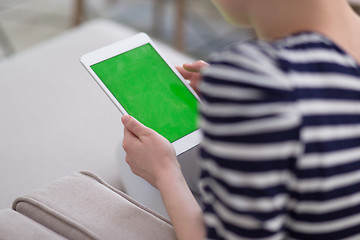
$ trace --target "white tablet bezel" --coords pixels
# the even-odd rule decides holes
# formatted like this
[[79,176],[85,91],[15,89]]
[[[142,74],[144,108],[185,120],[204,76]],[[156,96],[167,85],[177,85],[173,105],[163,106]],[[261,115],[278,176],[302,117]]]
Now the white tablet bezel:
[[[141,46],[149,43],[155,50],[163,59],[169,67],[178,77],[200,103],[201,101],[199,97],[196,93],[190,86],[187,81],[185,81],[178,71],[169,63],[159,51],[152,41],[149,36],[144,33],[141,33],[129,38],[104,47],[84,55],[80,59],[80,61],[96,82],[106,94],[118,109],[124,116],[128,114],[118,101],[112,94],[91,68],[91,66],[95,64],[116,56]],[[184,152],[198,145],[201,141],[201,134],[199,128],[193,132],[171,143],[175,149],[177,156]]]

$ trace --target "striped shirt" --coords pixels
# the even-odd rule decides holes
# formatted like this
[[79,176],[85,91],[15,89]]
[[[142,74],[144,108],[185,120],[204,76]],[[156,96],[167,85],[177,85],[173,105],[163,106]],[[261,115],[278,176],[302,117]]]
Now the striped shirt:
[[204,79],[200,87],[203,100],[201,111],[201,126],[205,135],[201,147],[201,174],[200,185],[208,239],[313,239],[320,240],[343,239],[360,239],[360,67],[356,60],[329,39],[318,33],[304,32],[270,43],[255,41],[233,45],[210,56],[210,66],[203,71]]

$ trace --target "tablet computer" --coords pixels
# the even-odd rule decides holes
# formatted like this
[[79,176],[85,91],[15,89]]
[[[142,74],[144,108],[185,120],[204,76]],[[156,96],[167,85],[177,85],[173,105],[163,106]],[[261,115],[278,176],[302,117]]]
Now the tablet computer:
[[143,32],[132,37],[89,53],[81,57],[80,61],[102,89],[122,114],[127,114],[132,116],[146,126],[154,130],[170,141],[174,147],[177,154],[178,155],[192,148],[200,143],[201,135],[197,125],[199,97],[171,64],[163,57],[149,37]]

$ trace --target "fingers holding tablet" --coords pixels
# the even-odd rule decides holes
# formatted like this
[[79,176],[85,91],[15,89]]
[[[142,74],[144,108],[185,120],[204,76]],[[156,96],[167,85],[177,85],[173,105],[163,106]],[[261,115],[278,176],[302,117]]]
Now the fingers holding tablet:
[[198,87],[199,82],[200,84],[201,79],[201,75],[200,73],[202,69],[208,65],[207,63],[201,60],[200,60],[193,63],[186,63],[181,67],[177,66],[176,68],[182,76],[185,79],[190,81],[190,86],[195,90],[197,94],[199,94]]
[[157,184],[165,173],[170,173],[175,170],[175,171],[180,169],[179,165],[176,159],[176,154],[174,148],[169,141],[154,131],[148,128],[139,122],[134,118],[126,115],[121,118],[124,125],[124,132],[123,147],[126,153],[126,161],[130,167],[133,173],[144,179],[157,188]]

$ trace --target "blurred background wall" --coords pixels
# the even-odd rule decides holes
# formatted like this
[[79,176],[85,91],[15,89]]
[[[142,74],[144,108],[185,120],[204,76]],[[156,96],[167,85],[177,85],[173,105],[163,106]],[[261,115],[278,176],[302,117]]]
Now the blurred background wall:
[[[176,46],[177,39],[176,30],[180,28],[176,24],[179,18],[178,13],[179,4],[183,5],[183,17],[184,26],[181,30],[183,41],[181,50],[198,59],[206,59],[209,53],[222,46],[237,40],[244,40],[252,37],[252,32],[226,23],[209,0],[198,0],[194,1],[176,0],[0,0],[0,60],[5,57],[28,48],[71,29],[78,20],[87,21],[96,18],[106,18],[134,28],[139,31],[143,31],[164,42]],[[79,12],[79,3],[82,5]]]
[[[156,38],[175,47],[197,59],[205,59],[212,51],[237,40],[245,40],[253,37],[252,31],[240,28],[226,23],[209,0],[198,0],[194,1],[188,0],[0,0],[0,60],[5,57],[28,48],[66,31],[78,24],[96,18],[107,18],[132,27],[139,31],[144,31]],[[359,12],[360,6],[360,0],[349,0]],[[184,23],[183,29],[179,29],[175,22],[180,20]],[[179,40],[175,32],[181,33],[183,38],[179,48]],[[179,17],[179,5],[184,10]]]

